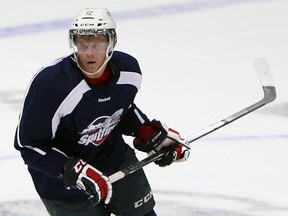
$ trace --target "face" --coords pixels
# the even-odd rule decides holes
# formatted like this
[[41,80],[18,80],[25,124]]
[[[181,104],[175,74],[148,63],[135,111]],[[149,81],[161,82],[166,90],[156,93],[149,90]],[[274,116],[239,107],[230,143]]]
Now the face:
[[[77,47],[78,57],[78,61],[80,65],[85,71],[93,73],[94,72],[98,70],[102,65],[104,61],[105,61],[108,44],[106,37],[103,35],[97,35],[97,37],[95,36],[78,36],[75,40],[75,46]],[[102,75],[100,72],[97,76]]]

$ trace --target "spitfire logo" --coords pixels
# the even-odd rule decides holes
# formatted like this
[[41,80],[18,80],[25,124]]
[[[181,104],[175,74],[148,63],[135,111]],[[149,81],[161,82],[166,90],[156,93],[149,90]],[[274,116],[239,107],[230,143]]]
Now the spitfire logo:
[[123,112],[123,109],[120,109],[110,116],[104,116],[100,117],[95,120],[85,129],[80,133],[81,136],[78,142],[79,144],[83,145],[87,145],[91,143],[97,146],[99,146],[108,136],[114,128],[119,122],[121,116]]

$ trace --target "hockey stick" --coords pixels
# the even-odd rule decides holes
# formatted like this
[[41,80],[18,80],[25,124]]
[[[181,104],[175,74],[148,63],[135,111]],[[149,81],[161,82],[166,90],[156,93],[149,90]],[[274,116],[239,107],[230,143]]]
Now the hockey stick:
[[[276,91],[273,78],[270,69],[269,64],[264,59],[260,58],[255,60],[254,65],[256,71],[259,79],[262,85],[264,96],[261,100],[233,114],[205,128],[193,134],[186,139],[184,146],[190,149],[190,143],[203,137],[211,133],[212,132],[217,130],[253,111],[271,102],[276,99]],[[160,151],[148,157],[121,170],[109,176],[111,183],[115,182],[134,172],[151,163],[157,160],[162,157],[165,151]]]
[[188,145],[194,141],[202,137],[207,135],[216,130],[234,121],[255,110],[276,99],[276,91],[273,78],[272,75],[269,65],[266,60],[262,59],[263,58],[259,58],[255,60],[254,65],[256,71],[258,75],[258,77],[262,85],[262,86],[264,93],[264,97],[259,101],[223,119],[193,134],[186,139],[185,143]]

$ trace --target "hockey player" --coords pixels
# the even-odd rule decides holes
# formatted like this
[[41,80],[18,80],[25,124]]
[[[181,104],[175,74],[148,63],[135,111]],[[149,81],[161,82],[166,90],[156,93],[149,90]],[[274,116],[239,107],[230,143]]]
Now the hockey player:
[[108,176],[138,161],[133,148],[126,144],[122,136],[126,135],[135,136],[133,143],[136,149],[149,153],[165,149],[167,153],[155,163],[162,167],[169,165],[176,161],[185,161],[189,155],[189,151],[182,148],[181,139],[178,133],[156,120],[149,120],[145,114],[135,105],[134,100],[141,83],[141,72],[137,60],[128,54],[114,50],[117,41],[115,24],[108,10],[104,8],[87,8],[80,11],[72,23],[69,33],[69,38],[72,54],[58,59],[40,70],[33,78],[27,90],[15,137],[15,148],[21,152],[21,156],[27,165],[37,191],[49,214],[54,216],[100,216],[112,214],[126,216],[153,216],[157,214],[153,210],[155,203],[148,181],[142,169],[112,184]]

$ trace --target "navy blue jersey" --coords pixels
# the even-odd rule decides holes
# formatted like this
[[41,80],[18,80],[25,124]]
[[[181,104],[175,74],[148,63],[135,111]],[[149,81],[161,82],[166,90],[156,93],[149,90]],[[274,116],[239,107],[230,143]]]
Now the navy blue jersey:
[[149,120],[134,103],[134,99],[140,86],[142,78],[140,68],[136,59],[129,55],[121,52],[115,51],[108,64],[113,73],[113,77],[108,83],[100,85],[92,85],[86,82],[82,73],[70,56],[60,58],[38,72],[33,78],[27,90],[15,137],[15,148],[20,151],[24,160],[27,165],[37,191],[42,198],[60,200],[72,200],[87,199],[82,192],[75,190],[67,191],[62,181],[59,177],[68,158],[74,156],[83,159],[107,175],[114,173],[119,167],[123,153],[128,146],[123,139],[123,135],[134,135],[139,125]]

